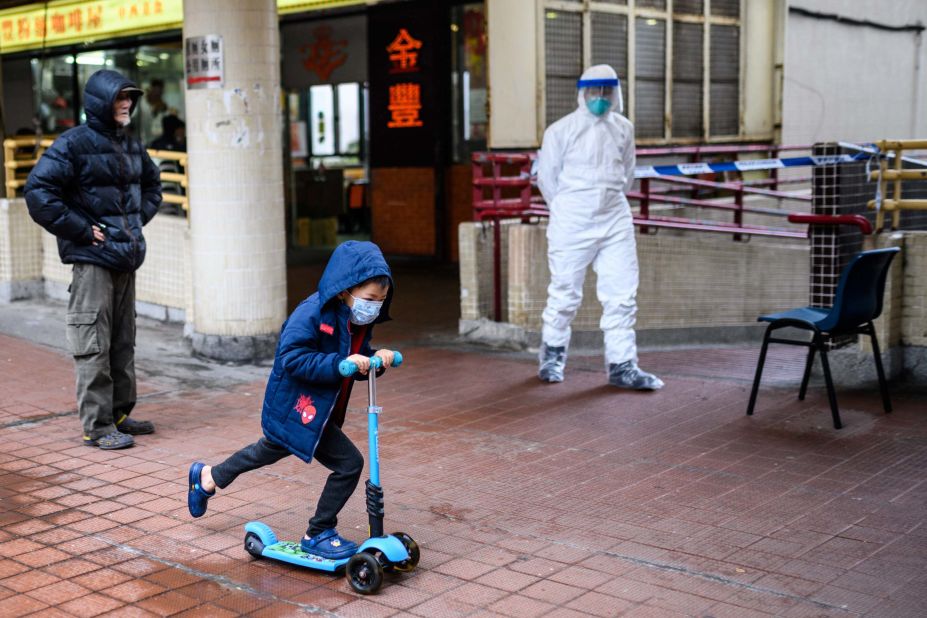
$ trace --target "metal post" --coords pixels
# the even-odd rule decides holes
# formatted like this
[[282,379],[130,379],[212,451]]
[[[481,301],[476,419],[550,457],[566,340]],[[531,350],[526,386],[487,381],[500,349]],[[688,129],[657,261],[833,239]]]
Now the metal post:
[[[743,228],[743,222],[744,192],[743,185],[741,182],[735,191],[735,204],[737,208],[734,212],[734,223],[739,227]],[[743,235],[739,234],[734,234],[733,239],[735,241],[742,241]]]
[[[650,178],[642,178],[640,182],[640,187],[642,195],[640,199],[640,218],[645,220],[649,219],[650,191]],[[649,227],[641,225],[640,230],[643,235],[649,233]]]
[[481,159],[481,155],[474,153],[471,160],[472,181],[472,202],[475,212],[478,205],[483,199],[483,190],[482,185],[477,182],[483,178],[483,166],[484,164]]
[[497,322],[502,322],[501,281],[501,222],[499,216],[493,216],[492,220],[493,224],[493,288],[494,320]]
[[892,231],[899,229],[900,225],[902,190],[902,184],[901,173],[903,165],[903,150],[899,144],[898,149],[894,151],[895,155],[894,167],[897,173],[895,178],[893,195],[894,201],[894,209],[892,213]]
[[[779,187],[779,179],[778,168],[773,168],[770,172],[770,176],[772,180],[772,190],[778,191]],[[779,149],[776,147],[774,147],[771,152],[773,159],[778,159],[779,155]]]
[[[690,163],[697,163],[701,161],[700,152],[700,147],[697,145],[693,154],[690,159]],[[693,199],[699,199],[699,190],[698,186],[693,186],[690,193],[690,197]]]

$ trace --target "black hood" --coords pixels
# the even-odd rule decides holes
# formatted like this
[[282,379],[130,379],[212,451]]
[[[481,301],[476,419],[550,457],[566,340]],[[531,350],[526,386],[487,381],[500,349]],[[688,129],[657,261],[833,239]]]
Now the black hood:
[[87,124],[96,130],[107,131],[114,131],[119,129],[115,120],[113,112],[113,106],[118,93],[127,88],[133,88],[137,90],[132,92],[132,106],[130,110],[130,115],[135,109],[142,92],[135,83],[116,71],[104,69],[94,72],[88,80],[84,90],[84,106],[87,117]]

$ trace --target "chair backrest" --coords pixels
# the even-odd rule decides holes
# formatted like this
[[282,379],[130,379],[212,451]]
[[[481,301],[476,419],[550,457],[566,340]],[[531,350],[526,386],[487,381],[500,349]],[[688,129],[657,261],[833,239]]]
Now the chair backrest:
[[878,317],[882,313],[884,289],[888,271],[893,259],[901,249],[895,247],[861,252],[856,255],[842,272],[831,311],[818,325],[821,330],[832,333],[838,333],[842,331],[849,331]]

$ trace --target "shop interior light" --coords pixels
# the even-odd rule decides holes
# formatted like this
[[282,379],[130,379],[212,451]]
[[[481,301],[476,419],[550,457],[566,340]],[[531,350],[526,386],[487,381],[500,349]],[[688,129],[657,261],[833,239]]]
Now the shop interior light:
[[658,24],[657,20],[652,18],[648,18],[645,23],[649,26],[654,26]]
[[558,15],[557,12],[553,11],[547,11],[545,15],[546,19],[556,19]]
[[86,52],[77,55],[76,60],[77,64],[81,65],[100,66],[104,66],[106,62],[106,59],[103,52]]

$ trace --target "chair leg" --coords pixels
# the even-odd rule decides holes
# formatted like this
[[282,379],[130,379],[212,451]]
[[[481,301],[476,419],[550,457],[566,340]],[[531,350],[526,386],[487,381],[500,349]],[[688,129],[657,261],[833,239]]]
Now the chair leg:
[[813,365],[816,349],[813,343],[809,346],[809,350],[803,377],[798,397],[799,400],[804,400]]
[[765,332],[757,367],[746,414],[753,415],[754,408],[758,393],[758,390],[764,365],[772,329],[772,325],[770,325]]
[[868,333],[871,339],[875,363],[878,376],[884,411],[889,414],[892,410],[887,383],[884,371],[879,347],[875,330],[871,321],[868,325]]
[[815,341],[820,347],[820,354],[832,415],[834,425],[835,429],[841,429],[842,425],[837,404],[836,396],[825,347],[825,342],[819,335],[815,335]]

